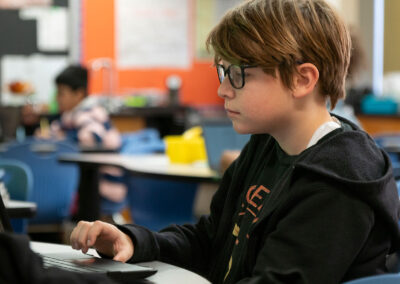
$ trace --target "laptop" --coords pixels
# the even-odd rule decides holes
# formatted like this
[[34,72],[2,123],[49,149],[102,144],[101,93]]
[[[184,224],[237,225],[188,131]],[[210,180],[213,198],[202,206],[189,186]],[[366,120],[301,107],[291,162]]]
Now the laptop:
[[203,120],[201,124],[204,138],[208,162],[209,167],[215,171],[221,172],[220,161],[222,154],[226,150],[241,150],[249,140],[251,135],[249,134],[244,135],[242,134],[238,134],[234,129],[231,121],[227,118],[218,118],[214,119],[207,119]]
[[[115,281],[120,282],[133,282],[134,280],[143,279],[158,272],[154,268],[133,264],[129,264],[115,261],[108,259],[100,258],[85,254],[78,253],[71,249],[71,253],[51,253],[39,254],[43,258],[44,268],[55,267],[65,270],[82,273],[96,273],[103,274]],[[13,230],[2,198],[0,195],[0,232],[13,232]]]

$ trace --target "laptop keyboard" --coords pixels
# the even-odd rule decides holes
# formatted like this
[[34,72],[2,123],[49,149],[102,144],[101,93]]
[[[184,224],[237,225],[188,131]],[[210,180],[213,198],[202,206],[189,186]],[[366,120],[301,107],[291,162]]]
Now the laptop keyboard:
[[43,256],[42,254],[43,264],[45,268],[54,267],[60,268],[60,269],[69,271],[85,273],[94,273],[105,272],[105,270],[97,269],[92,267],[86,266],[78,265],[68,260],[65,260],[53,258],[48,256]]

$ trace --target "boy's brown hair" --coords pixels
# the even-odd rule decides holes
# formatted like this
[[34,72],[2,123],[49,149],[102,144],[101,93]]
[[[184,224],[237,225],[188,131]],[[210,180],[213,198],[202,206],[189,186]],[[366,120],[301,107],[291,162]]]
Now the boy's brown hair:
[[296,67],[300,63],[313,63],[319,71],[319,92],[330,99],[332,110],[339,99],[345,97],[345,79],[350,59],[351,43],[350,37],[345,25],[335,11],[324,0],[249,0],[228,12],[221,21],[210,33],[206,42],[208,50],[212,49],[215,55],[214,59],[216,63],[223,59],[235,64],[248,64],[260,66],[266,73],[275,77],[277,69],[284,85],[291,90],[293,86],[293,74],[297,71]]

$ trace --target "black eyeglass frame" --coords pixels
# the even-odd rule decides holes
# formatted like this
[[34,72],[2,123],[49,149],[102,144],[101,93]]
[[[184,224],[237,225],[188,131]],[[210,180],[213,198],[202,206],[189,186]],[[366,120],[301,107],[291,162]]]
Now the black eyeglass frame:
[[[245,83],[245,69],[250,68],[254,68],[259,66],[255,65],[241,65],[233,64],[229,65],[227,69],[221,64],[216,64],[216,69],[219,81],[221,85],[223,80],[220,75],[219,68],[220,68],[223,70],[224,78],[228,75],[229,80],[232,87],[236,89],[241,89],[244,87]],[[231,75],[230,71],[232,66],[239,67],[241,71],[242,83],[240,86],[234,86],[236,85],[232,82],[234,81]]]

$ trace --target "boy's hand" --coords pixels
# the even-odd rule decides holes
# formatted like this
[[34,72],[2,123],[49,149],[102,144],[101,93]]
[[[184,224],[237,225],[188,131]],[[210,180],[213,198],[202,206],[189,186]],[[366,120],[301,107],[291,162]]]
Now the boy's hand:
[[80,250],[85,254],[89,248],[93,248],[101,253],[111,257],[117,261],[125,262],[133,256],[134,250],[134,246],[130,237],[111,224],[99,221],[92,222],[80,221],[71,233],[70,242],[73,249]]

